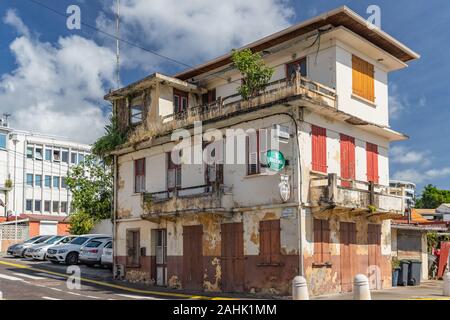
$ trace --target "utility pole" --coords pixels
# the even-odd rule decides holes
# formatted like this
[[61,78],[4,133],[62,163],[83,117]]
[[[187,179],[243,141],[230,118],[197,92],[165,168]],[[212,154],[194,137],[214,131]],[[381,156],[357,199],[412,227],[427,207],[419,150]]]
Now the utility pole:
[[116,0],[117,2],[116,24],[116,72],[117,80],[116,78],[117,84],[117,89],[121,88],[120,87],[120,37],[120,0]]

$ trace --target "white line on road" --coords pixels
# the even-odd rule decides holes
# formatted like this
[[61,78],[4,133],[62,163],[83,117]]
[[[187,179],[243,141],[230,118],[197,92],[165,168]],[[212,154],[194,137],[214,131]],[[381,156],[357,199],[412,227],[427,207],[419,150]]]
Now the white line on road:
[[49,300],[61,300],[63,299],[59,299],[45,296],[43,297],[42,298],[42,299]]
[[15,277],[2,274],[0,274],[0,278],[3,279],[14,281],[24,281],[24,279],[19,278]]
[[42,280],[46,279],[44,277],[40,277],[27,274],[19,273],[13,273],[14,275],[27,278],[34,280]]
[[37,273],[38,275],[43,276],[49,278],[51,278],[59,280],[66,280],[66,278],[58,276],[52,275],[53,274],[41,273]]
[[141,300],[163,300],[158,298],[143,296],[131,295],[123,294],[115,294],[122,297],[134,299]]

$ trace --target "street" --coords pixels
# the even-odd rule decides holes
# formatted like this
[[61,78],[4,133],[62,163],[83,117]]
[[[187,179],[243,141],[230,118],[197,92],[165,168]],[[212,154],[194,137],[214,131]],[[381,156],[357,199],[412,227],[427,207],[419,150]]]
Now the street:
[[183,299],[226,299],[223,297],[216,297],[203,295],[195,295],[176,292],[170,292],[162,288],[160,291],[146,289],[141,286],[132,286],[131,284],[113,281],[111,273],[109,270],[97,268],[91,268],[84,266],[79,266],[81,273],[81,284],[79,289],[69,288],[68,279],[72,274],[67,274],[67,266],[61,265],[53,265],[47,262],[37,262],[24,259],[16,259],[8,257],[0,257],[0,290],[5,300],[142,300]]

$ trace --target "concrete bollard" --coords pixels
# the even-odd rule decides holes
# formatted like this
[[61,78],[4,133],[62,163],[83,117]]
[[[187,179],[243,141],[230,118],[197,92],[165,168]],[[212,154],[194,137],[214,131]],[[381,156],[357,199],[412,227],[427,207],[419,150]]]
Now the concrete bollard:
[[3,298],[3,294],[0,290],[0,300],[5,300]]
[[365,275],[361,274],[357,274],[354,279],[354,295],[353,300],[371,300],[371,296],[368,278]]
[[450,296],[450,272],[446,272],[448,273],[445,273],[443,281],[443,296]]
[[292,292],[293,300],[309,300],[309,296],[306,279],[304,277],[300,276],[296,276],[293,280],[292,285]]

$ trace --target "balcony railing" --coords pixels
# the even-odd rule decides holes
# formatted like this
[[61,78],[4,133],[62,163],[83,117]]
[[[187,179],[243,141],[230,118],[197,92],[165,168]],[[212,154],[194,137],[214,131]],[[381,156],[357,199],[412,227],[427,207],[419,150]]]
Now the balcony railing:
[[212,103],[200,105],[188,108],[182,112],[163,117],[163,121],[166,122],[171,120],[192,122],[195,121],[203,121],[221,117],[238,111],[255,109],[265,105],[268,106],[278,103],[285,103],[302,98],[309,102],[335,108],[336,106],[336,91],[333,89],[303,77],[298,76],[291,81],[285,78],[268,84],[264,90],[254,97],[244,101],[239,94],[234,94],[226,97],[222,97]]
[[198,213],[204,212],[223,213],[227,212],[231,207],[232,196],[225,186],[221,186],[216,184],[203,185],[184,188],[179,188],[158,192],[142,194],[142,202],[144,210],[144,218],[150,219],[182,213],[187,213],[191,212]]
[[402,195],[392,194],[389,187],[363,181],[345,179],[333,174],[326,175],[312,174],[310,181],[310,201],[314,211],[326,211],[333,210],[336,212],[359,212],[374,215],[389,214],[393,216],[398,215],[403,215],[405,211],[404,198]]

